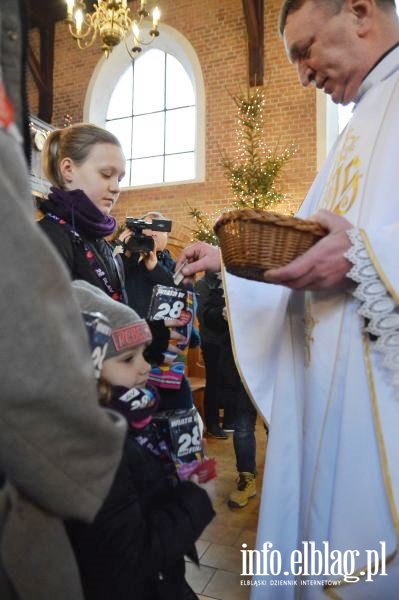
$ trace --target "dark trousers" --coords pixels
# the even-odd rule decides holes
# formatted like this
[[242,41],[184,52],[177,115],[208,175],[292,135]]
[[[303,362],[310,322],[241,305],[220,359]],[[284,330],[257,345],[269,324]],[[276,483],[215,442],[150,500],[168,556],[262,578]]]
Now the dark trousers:
[[206,383],[204,395],[204,411],[205,423],[208,428],[215,425],[218,425],[219,421],[219,363],[221,347],[219,345],[205,342],[202,342],[201,346],[206,372]]
[[222,379],[221,393],[223,394],[225,405],[225,411],[228,406],[228,416],[225,414],[226,421],[231,419],[235,426],[233,438],[234,447],[236,458],[237,472],[247,472],[256,473],[256,445],[255,432],[257,412],[241,381],[239,373],[236,367],[232,350],[231,345],[222,347],[219,365]]
[[241,383],[242,390],[239,391],[236,405],[235,424],[235,428],[233,438],[236,460],[237,472],[250,472],[256,474],[256,447],[255,430],[257,414],[255,407],[250,399]]

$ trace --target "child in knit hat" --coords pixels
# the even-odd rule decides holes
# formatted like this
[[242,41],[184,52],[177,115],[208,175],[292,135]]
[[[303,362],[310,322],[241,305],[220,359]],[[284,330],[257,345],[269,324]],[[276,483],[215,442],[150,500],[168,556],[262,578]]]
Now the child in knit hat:
[[[150,366],[144,357],[145,350],[152,340],[151,332],[146,321],[140,318],[135,311],[126,305],[114,301],[101,290],[82,280],[77,280],[72,284],[78,299],[82,312],[98,312],[103,314],[109,322],[111,329],[111,335],[105,353],[101,371],[101,379],[107,383],[111,392],[109,400],[112,402],[116,396],[114,389],[116,386],[119,391],[145,387],[148,377]],[[123,416],[127,417],[126,411]]]
[[144,427],[152,429],[148,424],[157,406],[157,399],[152,391],[144,388],[150,368],[143,355],[152,337],[147,324],[129,307],[113,300],[98,288],[82,281],[75,281],[72,285],[83,312],[100,312],[109,320],[112,332],[100,375],[109,387],[110,407],[124,415],[130,425],[119,469],[107,498],[92,524],[69,521],[66,525],[79,566],[86,600],[193,600],[197,597],[185,581],[185,555],[198,562],[195,543],[215,514],[207,492],[191,481],[180,481],[171,475],[171,464],[160,444],[153,440],[143,445],[139,444],[137,432]]

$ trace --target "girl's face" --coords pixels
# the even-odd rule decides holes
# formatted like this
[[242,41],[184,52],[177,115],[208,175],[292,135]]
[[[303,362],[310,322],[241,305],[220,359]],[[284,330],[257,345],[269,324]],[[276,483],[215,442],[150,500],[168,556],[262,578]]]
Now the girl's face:
[[143,353],[147,344],[143,344],[133,349],[111,358],[105,360],[102,369],[102,378],[112,385],[123,386],[127,388],[138,387],[144,387],[148,379],[150,369],[150,365],[144,358]]
[[119,197],[120,189],[119,185],[125,174],[125,158],[119,146],[108,143],[98,143],[92,146],[86,159],[82,164],[78,165],[71,159],[67,157],[62,160],[60,164],[60,168],[64,181],[64,186],[66,190],[70,190],[81,189],[85,193],[101,212],[108,215]]

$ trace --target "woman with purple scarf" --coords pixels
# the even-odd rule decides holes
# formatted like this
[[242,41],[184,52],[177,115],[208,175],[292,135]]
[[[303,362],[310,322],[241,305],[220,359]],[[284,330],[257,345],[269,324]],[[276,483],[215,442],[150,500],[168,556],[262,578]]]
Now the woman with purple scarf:
[[105,240],[116,230],[116,219],[109,214],[120,195],[120,184],[125,172],[125,159],[118,139],[111,133],[93,124],[75,124],[68,128],[51,132],[48,137],[43,152],[43,169],[47,178],[53,186],[47,200],[41,203],[40,208],[45,216],[39,223],[58,250],[65,262],[73,279],[82,279],[102,289],[115,300],[126,302],[124,286],[124,268],[119,256],[114,256],[112,246]]
[[[119,255],[114,255],[113,246],[105,239],[113,233],[117,226],[115,218],[109,215],[120,194],[120,184],[125,172],[125,159],[118,139],[111,133],[94,125],[81,123],[68,128],[51,132],[46,141],[43,151],[43,172],[53,186],[47,200],[43,201],[40,207],[45,216],[39,223],[61,255],[73,280],[80,279],[100,288],[116,301],[127,303],[125,288],[124,266]],[[149,360],[155,364],[161,363],[172,334],[162,321],[148,322],[154,339],[146,352]]]

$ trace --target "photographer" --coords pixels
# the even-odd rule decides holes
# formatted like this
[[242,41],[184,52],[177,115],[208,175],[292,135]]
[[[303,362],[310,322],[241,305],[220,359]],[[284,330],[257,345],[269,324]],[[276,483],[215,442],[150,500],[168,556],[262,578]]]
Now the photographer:
[[[119,237],[119,242],[123,243],[125,250],[123,256],[123,260],[125,268],[125,283],[129,306],[135,310],[141,317],[147,317],[154,286],[158,284],[173,287],[180,287],[184,289],[183,285],[176,286],[174,279],[175,262],[166,248],[168,239],[167,227],[159,231],[151,229],[133,227],[124,231]],[[162,409],[187,408],[193,405],[192,395],[187,379],[183,377],[180,389],[176,390],[170,389],[160,389]],[[156,225],[158,220],[166,221],[165,217],[159,212],[148,212],[139,219],[147,223]],[[197,332],[194,328],[190,341],[190,346],[195,346],[199,344],[199,337]]]
[[175,262],[166,248],[168,240],[168,227],[169,223],[160,212],[148,212],[135,222],[144,221],[150,224],[155,220],[165,221],[167,225],[164,231],[158,231],[150,229],[127,229],[119,236],[119,240],[125,244],[125,251],[123,255],[126,277],[126,290],[129,306],[135,310],[142,317],[146,318],[154,285],[174,286],[173,274],[175,266]]

